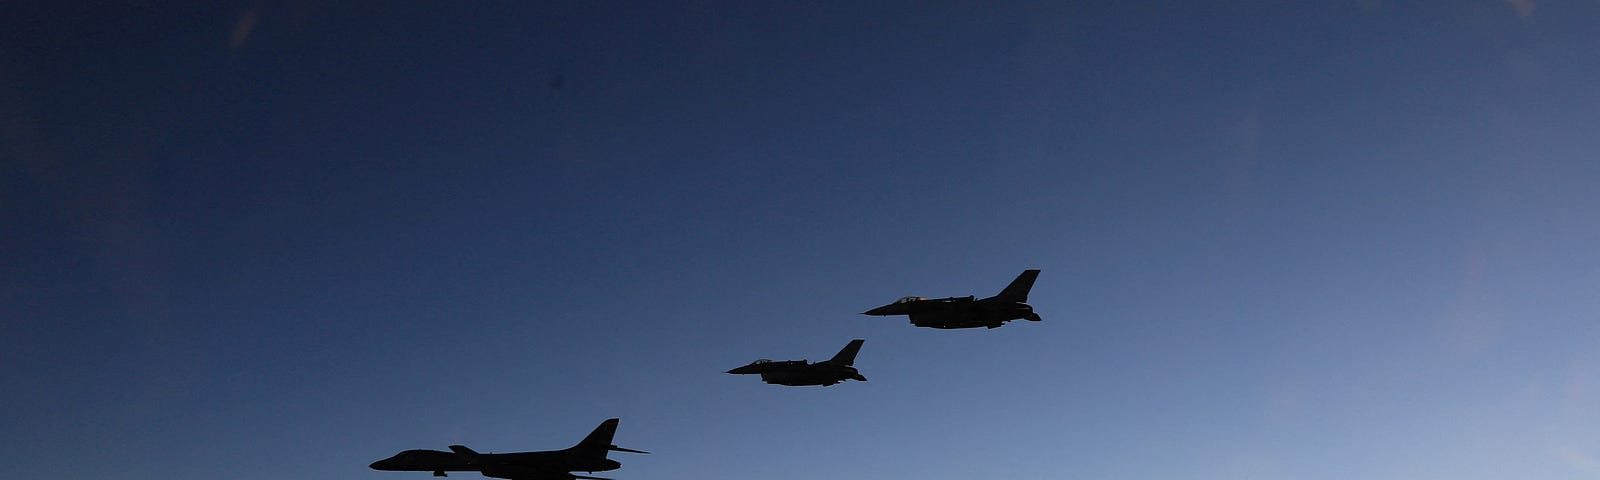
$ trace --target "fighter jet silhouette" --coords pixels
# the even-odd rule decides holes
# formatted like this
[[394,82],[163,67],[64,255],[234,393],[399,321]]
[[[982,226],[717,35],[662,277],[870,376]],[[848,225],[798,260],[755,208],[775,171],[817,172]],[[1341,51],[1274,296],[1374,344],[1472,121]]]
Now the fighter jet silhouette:
[[853,361],[865,340],[856,338],[850,342],[831,359],[815,363],[809,363],[805,360],[777,361],[762,359],[725,372],[731,374],[759,374],[765,383],[792,386],[809,386],[813,385],[830,386],[848,379],[863,381],[868,380],[853,367]]
[[998,294],[992,297],[977,299],[973,296],[934,299],[912,296],[902,298],[888,305],[868,310],[863,314],[876,316],[897,315],[908,315],[911,324],[921,327],[952,329],[981,327],[996,328],[1011,320],[1022,319],[1039,322],[1042,318],[1033,311],[1032,307],[1026,304],[1029,292],[1040,271],[1039,269],[1026,270]]

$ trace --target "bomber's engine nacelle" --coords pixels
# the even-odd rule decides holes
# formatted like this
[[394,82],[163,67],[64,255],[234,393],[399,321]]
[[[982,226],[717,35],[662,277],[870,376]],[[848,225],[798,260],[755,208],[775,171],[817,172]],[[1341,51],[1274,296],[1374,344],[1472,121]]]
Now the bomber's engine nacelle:
[[543,478],[543,474],[548,475],[550,471],[541,471],[530,467],[513,465],[485,465],[481,471],[482,476],[505,479],[534,478]]

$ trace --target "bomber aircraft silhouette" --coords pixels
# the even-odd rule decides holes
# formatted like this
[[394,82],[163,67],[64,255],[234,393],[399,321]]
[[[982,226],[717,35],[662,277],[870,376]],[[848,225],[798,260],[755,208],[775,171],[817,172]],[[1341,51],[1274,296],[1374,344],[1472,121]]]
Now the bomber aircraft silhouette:
[[569,472],[581,471],[589,473],[619,469],[621,463],[606,458],[608,451],[643,453],[647,452],[619,447],[610,443],[620,420],[613,418],[604,421],[591,433],[575,446],[561,450],[495,454],[482,454],[460,445],[450,445],[451,452],[432,450],[408,450],[371,464],[371,468],[384,471],[431,471],[435,477],[445,477],[449,471],[476,471],[487,477],[515,480],[610,480],[599,477],[576,475]]
[[777,361],[762,359],[725,372],[731,374],[759,374],[765,383],[791,386],[806,386],[815,385],[828,386],[850,379],[861,381],[868,380],[853,367],[853,361],[865,340],[856,338],[850,342],[831,359],[815,363],[809,363],[805,360]]
[[1011,320],[1022,319],[1039,322],[1042,318],[1033,311],[1032,307],[1026,304],[1029,292],[1040,270],[1030,268],[1022,273],[998,294],[992,297],[977,299],[973,296],[932,299],[913,296],[904,297],[888,305],[868,310],[863,314],[876,316],[899,315],[909,315],[910,323],[916,326],[944,329],[972,328],[979,327],[996,328]]

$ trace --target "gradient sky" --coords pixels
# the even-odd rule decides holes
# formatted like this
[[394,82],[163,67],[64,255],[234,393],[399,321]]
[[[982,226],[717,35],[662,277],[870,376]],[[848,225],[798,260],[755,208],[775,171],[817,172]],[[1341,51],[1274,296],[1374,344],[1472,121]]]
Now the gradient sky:
[[[425,479],[426,473],[372,472],[366,464],[401,450],[461,444],[496,452],[566,448],[607,417],[623,418],[615,443],[655,454],[618,454],[618,479],[1418,479],[1600,479],[1600,1],[1365,1],[1317,2],[1058,2],[1034,4],[736,2],[703,4],[374,2],[345,8],[318,2],[8,4],[0,21],[0,454],[7,479]],[[1030,300],[1045,319],[992,330],[938,331],[857,313],[904,296],[992,295],[1026,267],[1043,269]],[[856,363],[870,382],[806,388],[777,387],[720,372],[758,358],[825,360],[852,337],[868,339]]]

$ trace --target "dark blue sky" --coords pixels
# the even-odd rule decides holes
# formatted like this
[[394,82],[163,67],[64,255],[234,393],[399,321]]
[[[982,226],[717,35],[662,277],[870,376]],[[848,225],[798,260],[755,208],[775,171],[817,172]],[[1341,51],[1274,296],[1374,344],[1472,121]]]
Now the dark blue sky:
[[[14,478],[426,478],[365,468],[398,450],[466,444],[484,452],[565,448],[607,417],[623,418],[616,443],[657,453],[618,458],[617,479],[718,478],[1374,478],[1595,478],[1600,475],[1600,159],[1600,3],[1581,1],[1370,2],[965,4],[377,4],[343,7],[306,2],[192,6],[23,2],[0,16],[0,404],[0,463]],[[1024,268],[1044,269],[1030,300],[1046,320],[983,331],[934,331],[857,313],[903,296],[991,295]],[[871,382],[785,389],[719,373],[758,357],[823,360],[852,338],[868,339],[856,364]]]

